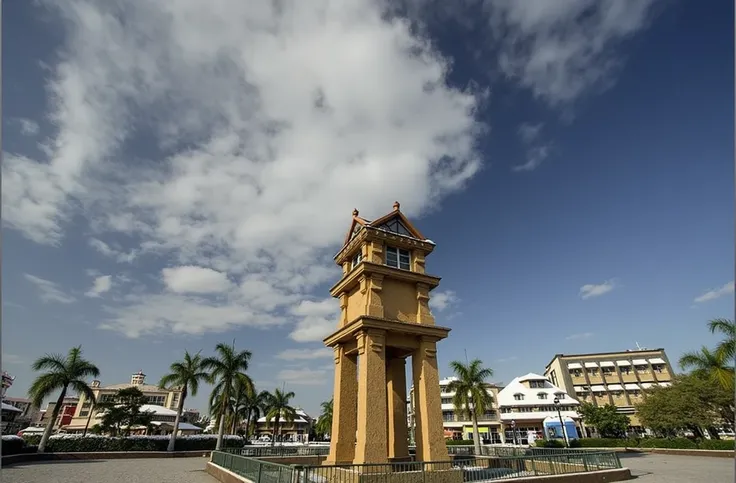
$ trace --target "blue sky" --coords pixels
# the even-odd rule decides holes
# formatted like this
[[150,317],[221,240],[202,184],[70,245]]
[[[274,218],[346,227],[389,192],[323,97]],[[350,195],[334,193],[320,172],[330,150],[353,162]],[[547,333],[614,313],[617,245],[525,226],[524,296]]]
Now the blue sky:
[[[707,319],[733,315],[733,2],[581,1],[465,1],[450,8],[430,0],[410,0],[388,12],[377,2],[350,0],[319,9],[296,2],[245,8],[241,2],[73,2],[12,2],[4,5],[3,228],[3,368],[18,377],[10,395],[23,395],[34,376],[28,365],[45,352],[63,353],[78,343],[101,370],[103,384],[121,383],[140,368],[155,382],[186,349],[209,354],[219,340],[253,351],[251,376],[263,390],[284,385],[297,393],[296,403],[313,413],[331,396],[332,359],[320,340],[335,327],[337,306],[327,292],[340,273],[331,260],[349,226],[352,208],[371,219],[387,213],[394,201],[438,247],[428,261],[428,271],[443,278],[431,304],[439,324],[453,328],[438,354],[444,377],[450,360],[477,357],[494,369],[496,382],[542,369],[554,354],[664,346],[673,362],[683,352],[717,340],[704,329]],[[186,405],[204,409],[204,391]]]

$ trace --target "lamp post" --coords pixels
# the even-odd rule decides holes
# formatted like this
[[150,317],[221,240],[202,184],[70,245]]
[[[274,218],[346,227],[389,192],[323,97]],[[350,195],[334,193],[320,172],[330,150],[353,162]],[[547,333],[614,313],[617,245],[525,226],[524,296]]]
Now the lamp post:
[[512,436],[513,444],[515,445],[517,444],[516,431],[516,425],[515,420],[512,420],[511,422],[512,432]]
[[563,419],[561,415],[560,405],[560,401],[559,398],[555,398],[554,401],[554,405],[557,411],[559,419],[561,424],[561,428],[566,447],[569,447],[569,442],[564,423]]

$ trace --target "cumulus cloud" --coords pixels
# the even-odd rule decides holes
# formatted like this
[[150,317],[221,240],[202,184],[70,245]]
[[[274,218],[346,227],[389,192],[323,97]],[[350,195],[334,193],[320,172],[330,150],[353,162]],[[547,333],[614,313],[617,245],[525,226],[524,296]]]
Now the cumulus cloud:
[[112,277],[109,275],[105,275],[96,277],[90,290],[85,293],[85,296],[90,297],[99,297],[103,293],[107,292],[111,289],[112,285]]
[[586,332],[582,333],[578,333],[572,334],[566,337],[566,340],[578,340],[587,339],[593,336],[593,333],[589,332]]
[[[4,223],[38,243],[59,244],[71,216],[86,215],[96,240],[120,236],[136,243],[137,257],[158,256],[182,266],[209,267],[209,282],[230,280],[240,291],[215,319],[202,324],[201,331],[271,319],[279,303],[266,297],[269,288],[295,303],[293,340],[312,340],[335,323],[324,309],[306,315],[304,301],[315,287],[340,276],[329,257],[346,229],[354,205],[368,216],[382,216],[399,195],[407,216],[418,217],[448,194],[460,189],[481,168],[475,140],[485,127],[476,120],[476,106],[484,94],[447,85],[448,62],[403,20],[385,15],[378,3],[367,0],[300,2],[241,2],[233,0],[161,2],[133,1],[123,3],[72,0],[67,2],[45,2],[57,11],[66,35],[48,83],[52,108],[48,115],[59,129],[46,148],[47,159],[12,156],[3,165]],[[173,308],[177,302],[211,315],[215,307],[190,294],[210,284],[190,281],[177,286],[176,276],[184,272],[170,272],[175,276],[165,283],[172,292],[129,298],[104,325],[132,335],[147,330],[197,330],[186,323],[176,324],[154,303]],[[144,159],[135,149],[142,131],[153,144]],[[91,241],[99,252],[117,258],[120,250]],[[262,294],[255,303],[240,295],[250,292]]]
[[323,347],[316,349],[287,349],[277,354],[275,357],[282,360],[293,361],[299,360],[299,361],[325,358],[329,358],[333,357],[333,349]]
[[321,340],[336,329],[339,318],[339,306],[336,300],[332,298],[328,298],[318,302],[307,300],[301,302],[291,310],[292,314],[299,319],[295,328],[290,334],[290,338],[298,342],[308,342]]
[[277,376],[277,380],[288,385],[321,385],[331,383],[333,379],[333,375],[328,369],[318,369],[303,368],[299,369],[284,369],[278,372]]
[[731,281],[718,288],[709,290],[693,300],[696,303],[701,303],[710,301],[725,296],[734,294],[734,281]]
[[48,280],[28,274],[24,274],[24,277],[34,285],[39,290],[39,296],[43,302],[53,302],[65,304],[73,303],[76,299],[72,296],[67,294],[59,288],[58,284]]
[[190,266],[180,266],[172,268],[164,268],[162,271],[162,277],[167,289],[173,292],[182,293],[197,293],[202,294],[227,292],[230,288],[231,284],[226,274],[206,267]]
[[88,242],[90,246],[103,255],[112,258],[121,263],[130,263],[137,257],[137,251],[133,250],[129,252],[122,251],[112,247],[105,242],[96,238],[90,238]]
[[599,284],[586,284],[580,287],[579,294],[582,299],[586,299],[603,295],[613,290],[616,287],[615,280],[611,279]]
[[431,293],[430,302],[430,310],[439,312],[443,311],[458,301],[458,299],[454,291],[448,290],[443,291],[434,291]]
[[37,122],[29,119],[23,118],[18,118],[17,121],[20,127],[20,131],[22,135],[29,136],[34,136],[39,133],[40,128]]

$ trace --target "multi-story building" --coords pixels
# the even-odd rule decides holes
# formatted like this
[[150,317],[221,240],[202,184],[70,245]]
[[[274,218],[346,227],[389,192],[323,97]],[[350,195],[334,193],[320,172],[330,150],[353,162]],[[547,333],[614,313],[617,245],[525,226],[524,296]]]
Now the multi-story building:
[[[444,432],[447,439],[472,439],[473,429],[472,422],[463,411],[457,411],[452,400],[456,394],[448,389],[451,382],[458,379],[455,376],[440,380],[440,393]],[[489,443],[502,443],[502,430],[498,410],[498,396],[500,387],[490,383],[485,387],[492,399],[493,405],[486,413],[479,418],[478,425],[480,436],[483,441]],[[410,440],[413,444],[414,412],[414,388],[412,384],[410,391],[410,395],[407,407],[409,429],[410,427]]]
[[[551,423],[558,424],[561,416],[567,429],[566,436],[570,438],[577,437],[577,434],[572,434],[573,430],[579,431],[577,424],[579,416],[576,410],[580,403],[562,389],[551,383],[545,376],[531,373],[514,379],[498,393],[498,403],[500,410],[500,418],[504,430],[503,441],[524,444],[530,443],[535,439],[543,439],[545,430]],[[559,402],[559,413],[554,404],[556,398]]]
[[[173,410],[177,410],[181,394],[181,388],[163,389],[155,385],[145,384],[145,374],[140,371],[131,376],[130,383],[115,384],[107,386],[101,386],[100,380],[94,380],[90,386],[97,402],[104,402],[114,397],[118,390],[136,386],[147,399],[147,404],[164,407]],[[100,423],[100,415],[97,411],[93,411],[91,402],[82,394],[76,407],[72,420],[63,429],[71,433],[83,432],[86,427],[90,427]]]
[[[75,396],[68,396],[63,399],[61,407],[54,423],[53,428],[58,430],[63,426],[67,425],[71,422],[79,402],[79,398]],[[40,411],[40,415],[38,421],[40,425],[45,426],[48,424],[48,419],[52,416],[58,401],[51,401],[47,403],[46,408]]]
[[31,400],[26,398],[7,397],[2,400],[5,403],[13,406],[21,411],[16,418],[16,422],[22,422],[28,425],[38,422],[41,417],[41,409],[33,405]]
[[[300,408],[296,408],[296,416],[293,421],[286,421],[282,418],[279,422],[279,427],[275,437],[281,441],[304,442],[308,441],[310,430],[312,429],[313,419],[304,411]],[[266,417],[262,417],[257,420],[256,429],[256,436],[261,437],[266,436],[270,438],[274,438],[275,426],[275,419],[267,421]]]
[[[674,373],[664,350],[665,349],[641,349],[618,352],[578,354],[557,354],[545,368],[545,376],[555,385],[575,396],[581,402],[588,402],[598,406],[611,404],[617,407],[618,411],[629,416],[631,426],[630,431],[640,433],[645,432],[636,413],[635,406],[643,400],[642,391],[656,385],[667,386],[671,384]],[[590,428],[586,428],[587,436],[591,435]]]

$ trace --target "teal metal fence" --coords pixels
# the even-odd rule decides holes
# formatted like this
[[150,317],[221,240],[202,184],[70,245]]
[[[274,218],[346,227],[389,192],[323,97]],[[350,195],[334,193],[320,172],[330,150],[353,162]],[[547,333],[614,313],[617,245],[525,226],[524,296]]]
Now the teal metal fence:
[[329,454],[329,446],[247,446],[240,448],[227,448],[223,450],[229,453],[247,457],[253,457],[306,456],[318,456],[323,455],[325,456]]
[[[411,481],[430,481],[425,478],[428,473],[461,472],[463,482],[477,482],[503,480],[529,476],[559,475],[622,468],[617,453],[611,451],[601,451],[567,450],[558,454],[537,454],[493,456],[455,455],[452,460],[433,462],[409,462],[378,464],[346,465],[321,465],[317,466],[299,465],[290,466],[263,461],[253,457],[242,456],[229,450],[225,452],[212,452],[212,462],[244,477],[255,483],[355,483],[357,474],[370,475],[370,481],[374,483],[387,483]],[[525,448],[506,448],[510,450],[521,450]],[[417,476],[406,479],[412,472]],[[277,448],[258,448],[264,451]],[[432,481],[442,481],[432,477]]]
[[212,451],[211,462],[214,464],[246,478],[254,483],[297,483],[298,481],[294,467],[280,464],[267,462],[253,458],[244,457],[231,453],[219,451]]

